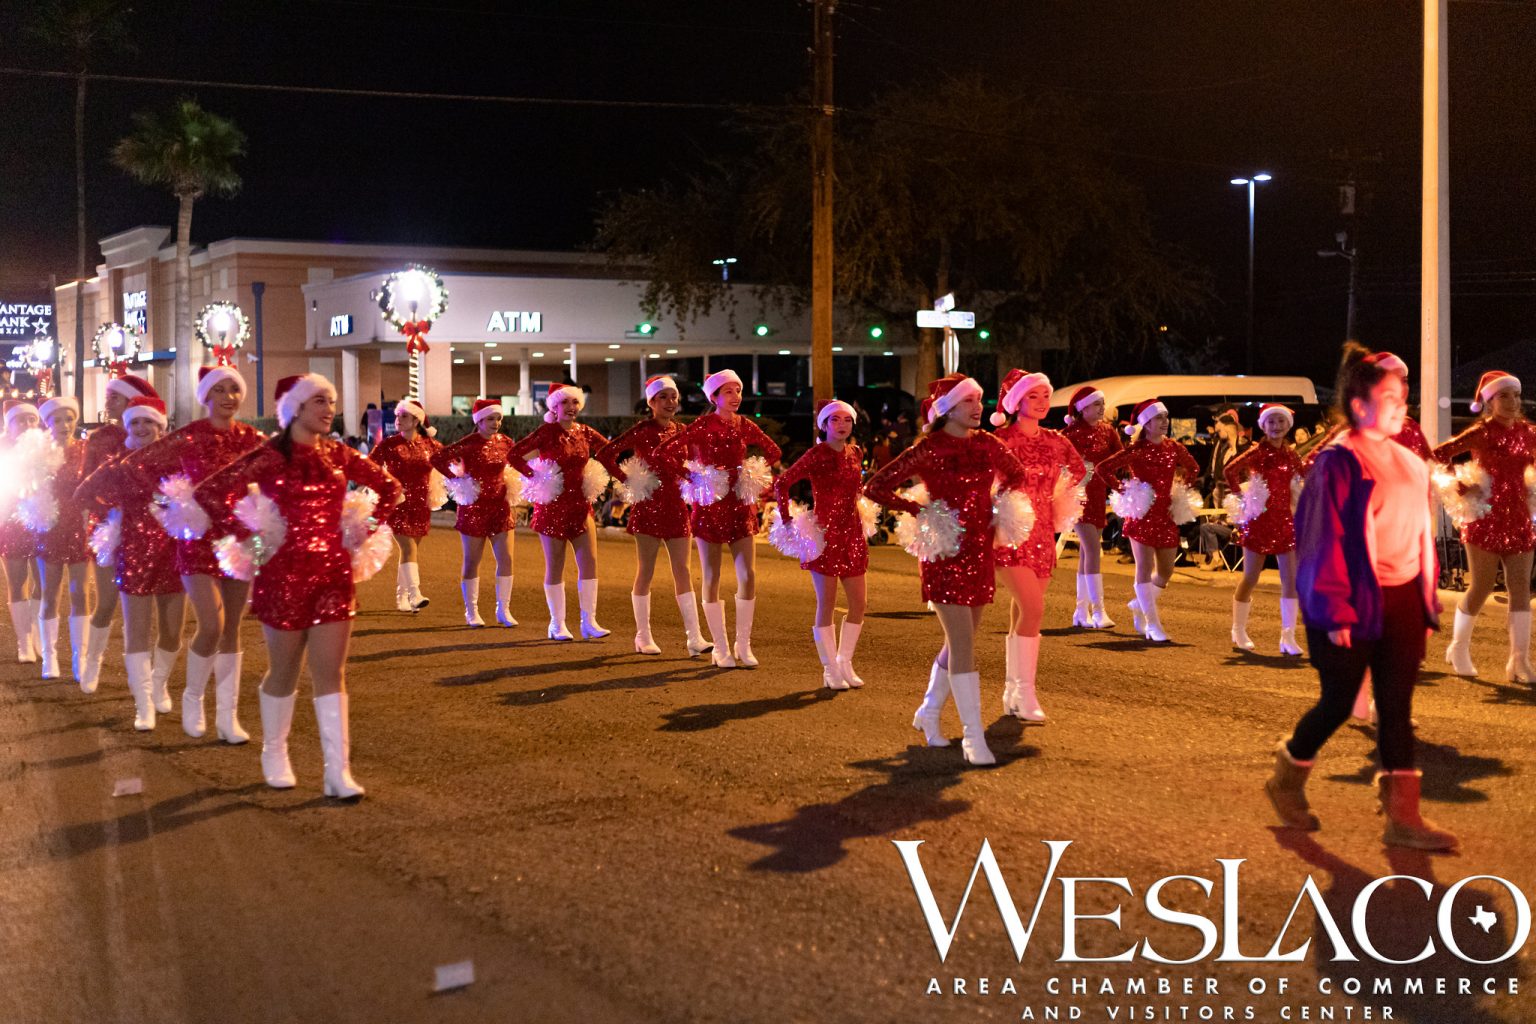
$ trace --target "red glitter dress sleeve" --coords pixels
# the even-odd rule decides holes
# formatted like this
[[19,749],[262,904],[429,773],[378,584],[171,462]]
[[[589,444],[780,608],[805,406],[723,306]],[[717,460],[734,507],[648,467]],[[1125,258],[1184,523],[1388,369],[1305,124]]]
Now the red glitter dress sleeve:
[[782,472],[775,481],[774,494],[780,519],[787,524],[790,520],[790,491],[794,484],[811,478],[814,472],[825,467],[824,454],[830,450],[824,444],[818,443]]
[[780,463],[782,456],[782,450],[756,423],[749,419],[738,418],[738,423],[743,425],[744,442],[748,446],[757,446],[762,450],[767,461],[771,466]]
[[45,561],[57,564],[73,564],[87,561],[90,557],[86,541],[86,523],[84,503],[76,500],[75,493],[83,477],[85,446],[83,442],[71,441],[65,448],[63,464],[55,471],[48,485],[57,504],[57,517],[52,528],[37,535],[37,555]]
[[1472,451],[1479,443],[1485,432],[1486,420],[1478,420],[1459,434],[1433,449],[1431,455],[1433,460],[1449,465],[1456,456]]
[[877,503],[894,511],[914,515],[921,511],[922,506],[916,502],[900,496],[897,492],[910,480],[917,476],[924,461],[924,450],[927,444],[927,439],[920,439],[882,467],[865,482],[863,494]]
[[178,593],[182,588],[176,568],[174,543],[153,517],[149,508],[154,489],[144,486],[138,475],[120,467],[127,450],[99,467],[76,488],[75,499],[83,503],[94,503],[119,510],[121,519],[114,573],[116,585],[122,593],[138,596]]
[[1428,461],[1432,458],[1429,444],[1419,424],[1412,417],[1405,417],[1404,427],[1392,439],[1417,455],[1424,461]]

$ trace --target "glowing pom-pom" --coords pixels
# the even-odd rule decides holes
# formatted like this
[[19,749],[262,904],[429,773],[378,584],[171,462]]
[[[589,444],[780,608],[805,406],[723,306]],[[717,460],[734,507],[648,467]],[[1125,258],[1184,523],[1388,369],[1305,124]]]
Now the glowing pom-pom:
[[995,543],[999,546],[1012,547],[1025,543],[1034,528],[1036,514],[1032,503],[1024,492],[1015,490],[1004,490],[993,494],[993,520],[995,528]]
[[233,536],[225,536],[214,541],[212,547],[215,558],[222,573],[228,578],[249,582],[253,580],[259,568],[256,540],[254,536],[241,541]]
[[762,456],[751,456],[745,459],[738,473],[735,489],[735,496],[745,504],[756,504],[761,495],[772,486],[773,480],[771,468]]
[[58,520],[59,508],[57,500],[50,489],[45,488],[21,499],[17,504],[16,517],[27,530],[36,533],[44,533],[52,529]]
[[1087,477],[1074,484],[1069,471],[1063,466],[1053,492],[1052,502],[1053,524],[1055,532],[1064,533],[1073,529],[1081,517],[1086,496],[1085,484]]
[[927,505],[931,498],[925,483],[920,481],[911,487],[898,492],[898,496],[919,505]]
[[179,540],[194,540],[202,537],[211,525],[208,515],[194,497],[195,486],[185,474],[176,474],[162,480],[152,506],[151,511],[170,537]]
[[449,496],[446,486],[446,479],[441,473],[434,469],[430,474],[428,484],[427,503],[429,510],[434,511],[442,509],[447,503]]
[[607,488],[611,478],[605,468],[595,460],[590,459],[583,468],[582,485],[583,497],[588,504],[597,502],[603,495]]
[[956,554],[960,550],[961,537],[965,530],[957,512],[952,509],[941,499],[926,504],[916,515],[898,515],[895,533],[898,543],[910,554],[926,562],[940,561]]
[[1142,518],[1151,507],[1155,499],[1155,492],[1151,484],[1138,478],[1131,478],[1125,482],[1119,490],[1111,491],[1109,498],[1112,510],[1121,520],[1134,520]]
[[621,499],[629,504],[637,504],[650,500],[660,482],[659,477],[640,456],[632,456],[621,463],[620,468],[624,474],[625,481],[617,485],[617,491]]
[[113,508],[108,514],[91,532],[88,543],[95,555],[97,564],[107,569],[114,566],[121,535],[121,509]]
[[503,470],[503,481],[506,488],[506,499],[510,507],[529,504],[528,500],[524,497],[523,488],[525,478],[509,466]]
[[860,517],[863,536],[867,539],[871,539],[878,535],[880,528],[880,517],[881,509],[879,504],[864,495],[860,495],[857,501],[857,507]]
[[782,553],[803,563],[815,561],[825,550],[825,534],[816,517],[815,512],[799,502],[790,502],[790,520],[786,524],[778,514],[773,515],[769,533],[770,543]]
[[1241,528],[1256,520],[1265,512],[1270,496],[1268,485],[1264,477],[1254,472],[1240,487],[1236,494],[1229,493],[1223,503],[1231,522]]
[[365,543],[378,524],[374,516],[379,496],[369,488],[359,488],[348,492],[344,498],[341,518],[342,546],[355,554]]
[[711,505],[725,497],[729,486],[729,474],[721,468],[691,460],[684,463],[687,475],[680,484],[684,500],[691,505],[702,506]]
[[522,498],[533,504],[547,504],[554,501],[563,493],[564,487],[563,475],[557,463],[549,459],[537,458],[529,462],[531,473],[525,478],[522,488]]
[[389,561],[394,549],[394,538],[392,529],[386,524],[379,524],[361,545],[353,551],[352,566],[355,582],[370,580]]
[[1473,460],[1457,466],[1454,470],[1441,466],[1432,471],[1432,481],[1446,512],[1458,528],[1481,519],[1491,511],[1491,479],[1486,471]]
[[248,493],[237,501],[233,507],[234,516],[253,534],[247,540],[252,542],[251,549],[257,568],[266,564],[282,545],[286,536],[286,523],[277,504],[263,493],[254,482],[248,485]]
[[480,487],[478,482],[473,476],[454,476],[444,478],[443,485],[447,494],[451,496],[456,505],[461,506],[473,505],[480,497]]
[[1188,524],[1195,521],[1198,511],[1203,505],[1197,492],[1182,482],[1175,482],[1170,490],[1169,514],[1174,523],[1178,525]]

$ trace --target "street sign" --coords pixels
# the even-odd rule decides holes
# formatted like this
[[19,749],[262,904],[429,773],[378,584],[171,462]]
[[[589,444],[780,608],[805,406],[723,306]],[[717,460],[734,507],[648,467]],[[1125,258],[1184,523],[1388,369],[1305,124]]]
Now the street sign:
[[935,310],[923,310],[916,313],[917,326],[921,328],[975,329],[975,313],[970,311],[957,311],[943,312]]

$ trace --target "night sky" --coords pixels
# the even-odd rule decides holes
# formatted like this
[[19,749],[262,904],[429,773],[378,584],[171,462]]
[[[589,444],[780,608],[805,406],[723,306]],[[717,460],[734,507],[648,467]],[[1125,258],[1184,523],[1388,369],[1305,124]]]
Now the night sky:
[[[1414,0],[1166,0],[1162,2],[841,0],[838,12],[837,102],[857,109],[885,86],[971,71],[1033,88],[1065,90],[1090,106],[1117,168],[1144,188],[1161,233],[1213,271],[1218,297],[1205,320],[1178,325],[1191,337],[1223,336],[1235,367],[1244,328],[1246,247],[1245,193],[1227,179],[1260,168],[1276,176],[1258,195],[1259,369],[1327,371],[1344,331],[1346,263],[1316,256],[1343,226],[1337,191],[1352,165],[1360,177],[1361,333],[1369,343],[1416,352],[1422,14]],[[174,223],[173,199],[129,180],[106,161],[110,144],[129,129],[128,115],[189,92],[249,134],[242,194],[197,205],[194,243],[235,236],[567,249],[587,243],[603,195],[673,177],[743,145],[727,111],[588,108],[340,97],[94,83],[87,108],[90,238],[146,223]],[[809,80],[810,6],[796,0],[472,3],[421,4],[396,0],[223,0],[217,4],[143,0],[130,21],[137,50],[101,60],[101,72],[199,79],[495,95],[766,104],[781,103]],[[1536,293],[1532,184],[1536,184],[1536,1],[1460,0],[1451,4],[1453,332],[1458,361],[1533,335],[1527,314]],[[73,265],[72,82],[0,76],[0,285],[11,288],[71,275]],[[18,33],[24,3],[0,6],[0,67],[67,68]]]

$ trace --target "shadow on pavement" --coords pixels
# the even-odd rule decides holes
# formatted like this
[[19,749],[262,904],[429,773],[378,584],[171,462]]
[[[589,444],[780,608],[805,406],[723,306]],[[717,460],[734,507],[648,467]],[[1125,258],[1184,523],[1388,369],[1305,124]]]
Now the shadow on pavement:
[[680,708],[662,715],[666,722],[657,729],[666,732],[693,732],[717,728],[729,722],[750,720],[781,712],[801,710],[835,698],[833,692],[823,687],[814,690],[794,692],[776,697],[745,701],[732,704],[711,704]]
[[1529,684],[1504,683],[1474,679],[1469,682],[1487,691],[1487,698],[1484,703],[1492,705],[1513,705],[1536,706],[1536,686]]
[[[140,808],[132,797],[123,798],[129,809],[117,817],[101,821],[69,825],[55,830],[46,840],[50,849],[68,851],[62,855],[78,856],[111,846],[120,846],[143,841],[170,830],[181,828],[234,812],[257,809],[257,805],[240,798],[266,788],[264,784],[258,783],[234,789],[205,788]],[[220,801],[196,810],[191,808],[211,800]]]
[[[1456,747],[1430,742],[1420,738],[1415,742],[1415,761],[1423,773],[1422,794],[1426,799],[1455,803],[1484,803],[1489,799],[1486,793],[1470,785],[1473,780],[1497,777],[1508,777],[1514,774],[1511,768],[1498,758],[1462,754]],[[1355,773],[1329,775],[1328,781],[1351,783],[1372,786],[1378,769],[1373,752],[1373,760],[1363,763]],[[1375,729],[1356,725],[1357,730],[1374,738]]]
[[[541,705],[555,703],[570,697],[592,693],[657,688],[680,682],[697,681],[708,678],[716,671],[706,664],[695,663],[670,670],[635,676],[617,677],[597,676],[589,682],[559,684],[535,690],[509,691],[501,694],[502,704],[515,707]],[[503,678],[509,673],[499,673]]]

